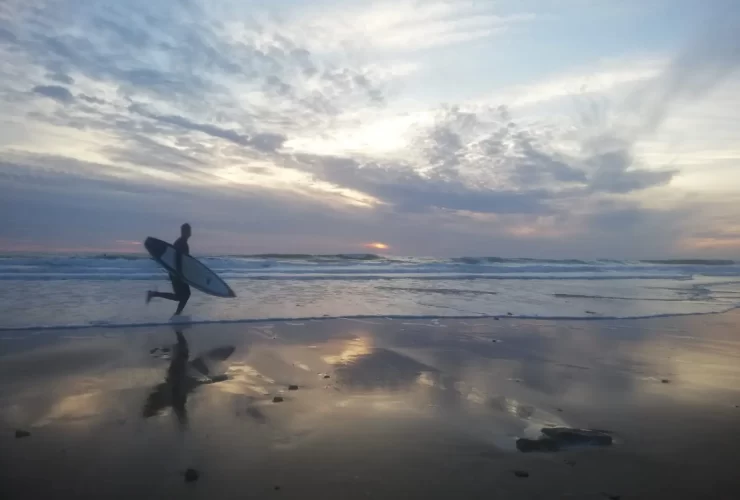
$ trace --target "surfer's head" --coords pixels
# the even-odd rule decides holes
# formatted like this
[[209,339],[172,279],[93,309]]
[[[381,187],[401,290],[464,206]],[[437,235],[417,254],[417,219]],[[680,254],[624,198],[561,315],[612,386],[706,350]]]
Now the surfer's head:
[[187,223],[186,223],[181,226],[181,236],[188,238],[191,236],[191,226]]

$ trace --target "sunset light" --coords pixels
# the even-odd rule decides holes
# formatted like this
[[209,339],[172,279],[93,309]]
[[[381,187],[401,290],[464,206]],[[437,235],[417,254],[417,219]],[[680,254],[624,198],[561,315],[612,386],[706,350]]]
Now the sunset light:
[[389,245],[379,242],[371,242],[373,243],[368,243],[364,244],[365,247],[374,249],[379,250],[385,250],[389,249]]

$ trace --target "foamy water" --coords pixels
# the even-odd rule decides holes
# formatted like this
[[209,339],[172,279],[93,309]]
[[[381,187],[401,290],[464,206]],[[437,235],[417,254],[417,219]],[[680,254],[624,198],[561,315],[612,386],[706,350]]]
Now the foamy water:
[[[740,304],[740,265],[730,261],[663,261],[641,262],[470,258],[448,259],[412,258],[384,258],[370,255],[294,256],[267,255],[246,257],[210,257],[200,259],[225,279],[238,295],[236,299],[219,299],[194,291],[186,310],[193,321],[228,321],[338,317],[451,317],[502,316],[554,318],[625,318],[722,312]],[[0,325],[1,329],[70,326],[149,324],[167,322],[176,305],[172,302],[155,299],[148,307],[143,300],[148,289],[170,290],[166,274],[150,259],[138,256],[16,256],[0,258]]]

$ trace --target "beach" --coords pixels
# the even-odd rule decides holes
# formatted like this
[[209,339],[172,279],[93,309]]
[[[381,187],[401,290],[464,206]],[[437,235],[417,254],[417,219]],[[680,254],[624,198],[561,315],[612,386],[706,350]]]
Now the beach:
[[[740,313],[732,313],[644,319],[542,320],[504,317],[465,319],[341,319],[210,324],[6,330],[0,334],[0,497],[5,498],[545,498],[737,498],[740,494],[737,466],[740,461],[740,340],[737,336]],[[516,446],[519,439],[541,440],[543,428],[591,429],[609,436],[610,444],[561,443],[556,450],[523,452]]]

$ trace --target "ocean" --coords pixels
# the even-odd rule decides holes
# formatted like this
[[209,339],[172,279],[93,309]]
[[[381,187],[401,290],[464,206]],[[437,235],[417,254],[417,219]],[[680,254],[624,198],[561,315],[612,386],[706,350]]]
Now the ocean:
[[[375,317],[430,318],[456,317],[461,318],[512,316],[522,318],[606,319],[716,313],[734,309],[740,302],[740,262],[713,260],[631,261],[601,260],[511,259],[495,257],[427,258],[393,257],[374,255],[274,255],[202,257],[202,261],[226,280],[238,296],[232,300],[213,297],[195,291],[185,311],[190,322],[248,322],[258,320],[305,320],[332,317],[366,319]],[[0,330],[70,327],[151,325],[168,323],[176,303],[156,298],[147,306],[144,299],[147,290],[171,291],[165,272],[148,257],[135,255],[19,255],[0,257]]]

